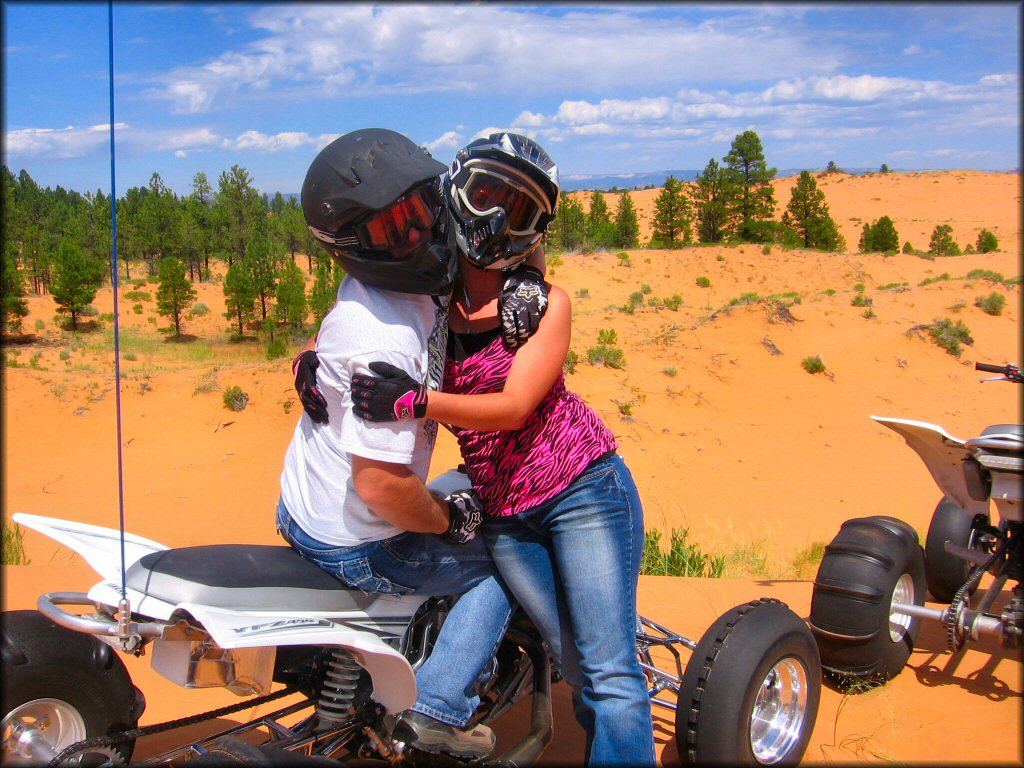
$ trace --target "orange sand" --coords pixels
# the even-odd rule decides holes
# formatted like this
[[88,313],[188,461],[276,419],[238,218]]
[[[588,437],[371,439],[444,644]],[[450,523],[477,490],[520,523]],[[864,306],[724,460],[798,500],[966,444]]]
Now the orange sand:
[[[640,612],[694,639],[731,606],[761,596],[779,597],[806,618],[814,574],[791,566],[797,553],[833,537],[844,519],[873,513],[900,516],[924,535],[939,494],[923,465],[898,437],[870,420],[871,413],[936,422],[958,437],[970,437],[990,423],[1021,421],[1019,391],[1007,384],[980,384],[972,362],[1020,362],[1020,288],[961,278],[980,267],[1014,278],[1020,271],[1020,175],[958,172],[823,177],[818,180],[851,251],[827,254],[745,246],[631,251],[627,268],[614,253],[567,255],[548,272],[574,298],[574,350],[581,358],[568,384],[594,406],[615,432],[644,499],[648,529],[685,527],[704,552],[734,555],[731,573],[760,556],[764,573],[720,580],[643,577]],[[209,315],[185,322],[185,332],[199,338],[180,346],[158,342],[121,361],[125,516],[128,530],[172,546],[219,542],[276,543],[272,518],[283,454],[299,413],[286,360],[265,361],[253,344],[217,345],[226,337],[221,286],[198,286]],[[98,348],[102,332],[81,335],[97,341],[75,348],[54,328],[52,300],[33,297],[25,328],[33,343],[4,346],[23,366],[4,370],[4,522],[17,510],[117,527],[118,513],[113,364],[111,352]],[[866,694],[845,697],[827,686],[806,763],[897,762],[1021,762],[1021,671],[1020,655],[986,641],[953,658],[938,627],[926,624],[907,670],[888,685]],[[28,608],[43,591],[87,589],[95,577],[87,565],[50,539],[24,531],[28,565],[4,567],[4,608]],[[939,259],[854,253],[862,225],[884,215],[892,217],[903,241],[925,250],[934,225],[948,222],[962,247],[986,227],[999,237],[1000,253]],[[235,702],[224,690],[181,691],[152,673],[145,658],[127,660],[149,703],[143,725]],[[556,737],[543,763],[579,763],[583,742],[563,685],[556,686]],[[975,341],[958,360],[910,329],[943,316],[964,321]],[[585,362],[601,330],[615,330],[626,367],[598,368]],[[762,297],[797,292],[788,323],[761,302],[722,310],[731,300],[751,291]],[[656,740],[664,763],[677,764],[672,712],[656,710]],[[158,335],[149,321],[153,301],[138,315],[121,299],[122,333]],[[681,295],[679,310],[645,305],[630,315],[618,309],[647,285],[646,299]],[[457,446],[443,431],[431,470],[435,475],[458,462]],[[237,414],[223,408],[221,390],[236,383],[250,395],[249,407]],[[1002,316],[988,316],[973,303],[994,290],[1008,298]],[[658,190],[633,193],[639,212],[648,217]],[[872,301],[872,317],[851,303],[857,283]],[[819,354],[828,373],[810,375],[800,362]],[[504,744],[513,738],[522,718],[514,715],[499,729]],[[776,182],[779,210],[788,202],[791,179]],[[155,739],[138,745],[138,758],[168,745]],[[109,288],[94,303],[101,313],[113,311]],[[697,276],[708,277],[710,288],[697,287]],[[920,285],[947,272],[953,278]]]

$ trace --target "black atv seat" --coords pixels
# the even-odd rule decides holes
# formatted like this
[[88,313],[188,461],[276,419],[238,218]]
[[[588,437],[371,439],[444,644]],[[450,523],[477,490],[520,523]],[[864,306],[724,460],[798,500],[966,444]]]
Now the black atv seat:
[[177,548],[147,554],[128,568],[125,580],[128,587],[168,603],[192,602],[229,609],[253,610],[338,611],[364,610],[380,596],[347,589],[343,583],[300,555],[289,546],[227,544]]

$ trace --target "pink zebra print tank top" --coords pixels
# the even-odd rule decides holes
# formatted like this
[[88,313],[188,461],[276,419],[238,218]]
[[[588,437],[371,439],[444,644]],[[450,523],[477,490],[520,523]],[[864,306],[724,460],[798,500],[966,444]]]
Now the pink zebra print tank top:
[[[595,459],[617,447],[614,436],[596,413],[578,396],[566,389],[564,374],[560,376],[521,429],[513,431],[484,432],[463,428],[454,428],[468,473],[488,515],[509,516],[526,511],[558,495]],[[498,335],[485,347],[461,360],[448,356],[442,390],[454,394],[481,394],[501,391],[514,358],[514,352],[507,349]]]

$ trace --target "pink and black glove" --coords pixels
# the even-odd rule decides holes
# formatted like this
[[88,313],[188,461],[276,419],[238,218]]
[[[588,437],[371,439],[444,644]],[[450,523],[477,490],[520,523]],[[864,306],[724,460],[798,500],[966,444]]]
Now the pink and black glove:
[[537,330],[548,305],[548,287],[539,269],[525,264],[518,267],[510,273],[500,292],[498,305],[503,339],[506,345],[514,349],[526,342]]
[[466,544],[474,538],[476,530],[483,521],[483,505],[475,491],[471,489],[466,489],[453,492],[444,498],[448,507],[450,518],[449,529],[442,537],[454,544]]
[[315,423],[327,424],[329,420],[326,400],[318,388],[316,378],[316,370],[319,366],[319,360],[314,350],[307,350],[296,357],[293,363],[293,371],[295,388],[305,411]]
[[375,422],[393,421],[424,418],[427,405],[427,388],[418,382],[401,369],[386,362],[377,361],[369,363],[369,368],[375,375],[357,373],[352,376],[351,393],[354,413],[362,419]]

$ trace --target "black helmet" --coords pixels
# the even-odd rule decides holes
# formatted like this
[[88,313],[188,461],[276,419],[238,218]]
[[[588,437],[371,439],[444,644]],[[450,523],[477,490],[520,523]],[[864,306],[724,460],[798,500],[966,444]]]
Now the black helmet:
[[547,227],[554,218],[559,196],[558,168],[544,149],[527,136],[501,131],[471,142],[458,152],[442,185],[455,222],[455,239],[461,251],[477,266],[489,269],[508,269],[525,260],[539,244]]
[[[308,227],[350,275],[371,286],[408,293],[441,295],[451,291],[458,268],[455,246],[441,193],[439,176],[446,167],[402,134],[384,129],[364,129],[348,133],[330,143],[316,156],[307,172],[301,191],[301,203]],[[427,233],[424,241],[408,248],[407,239],[411,227]]]

